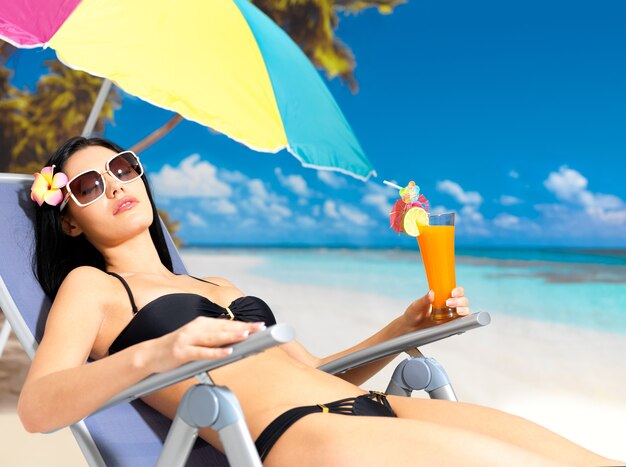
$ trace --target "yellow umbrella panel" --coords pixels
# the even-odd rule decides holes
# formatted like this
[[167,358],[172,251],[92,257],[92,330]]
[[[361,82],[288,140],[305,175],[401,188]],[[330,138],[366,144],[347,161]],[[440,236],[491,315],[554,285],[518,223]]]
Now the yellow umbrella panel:
[[215,129],[256,150],[271,152],[287,149],[306,166],[340,171],[365,180],[375,173],[341,111],[314,67],[288,35],[247,0],[0,0],[0,36],[20,47],[35,47],[48,44],[55,49],[60,60],[70,67],[110,79],[127,92],[158,106],[177,112],[187,119]]

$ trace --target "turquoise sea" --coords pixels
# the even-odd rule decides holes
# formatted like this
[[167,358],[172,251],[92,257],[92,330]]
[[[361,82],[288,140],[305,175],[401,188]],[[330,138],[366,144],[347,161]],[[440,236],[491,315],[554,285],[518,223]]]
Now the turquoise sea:
[[[486,311],[555,322],[626,335],[626,250],[489,249],[485,248],[466,249],[458,248],[456,252],[457,284],[462,285],[471,301],[471,311]],[[223,248],[217,251],[230,254],[252,256],[263,260],[250,272],[287,283],[303,283],[334,287],[340,286],[359,292],[372,292],[410,300],[422,295],[428,290],[419,250],[383,249],[258,248],[242,249]],[[216,252],[215,248],[206,251]]]

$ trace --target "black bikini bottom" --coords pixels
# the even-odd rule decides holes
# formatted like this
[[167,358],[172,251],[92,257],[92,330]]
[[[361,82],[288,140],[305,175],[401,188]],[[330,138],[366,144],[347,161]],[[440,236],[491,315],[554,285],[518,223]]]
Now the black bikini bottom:
[[256,447],[262,461],[265,459],[271,449],[283,433],[298,420],[307,415],[315,413],[334,413],[348,415],[375,416],[396,417],[395,413],[388,402],[385,394],[377,392],[371,391],[369,393],[357,397],[343,399],[325,404],[320,404],[309,406],[296,407],[285,412],[279,416],[268,425],[260,435],[256,441]]

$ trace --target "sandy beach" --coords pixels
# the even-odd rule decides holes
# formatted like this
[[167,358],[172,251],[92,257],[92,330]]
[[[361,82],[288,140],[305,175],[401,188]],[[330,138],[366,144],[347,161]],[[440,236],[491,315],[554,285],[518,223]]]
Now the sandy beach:
[[[623,421],[626,417],[626,402],[623,397],[626,380],[623,358],[626,353],[626,336],[601,332],[507,316],[495,310],[472,310],[491,312],[492,325],[421,348],[423,354],[437,359],[448,372],[459,400],[493,407],[533,420],[590,449],[609,457],[626,459],[626,446],[623,440]],[[245,293],[263,297],[273,309],[279,321],[293,324],[298,339],[314,354],[322,356],[337,352],[367,337],[386,324],[390,310],[403,311],[408,303],[376,294],[355,293],[336,287],[324,287],[308,284],[284,284],[249,272],[259,259],[239,255],[219,254],[206,255],[189,252],[182,255],[190,273],[201,276],[224,276],[234,281]],[[29,361],[13,337],[0,361],[0,435],[4,449],[2,465],[85,465],[78,449],[67,429],[52,435],[27,435],[15,416],[15,404]],[[393,363],[364,385],[368,389],[384,390],[394,367]]]
[[[2,451],[0,465],[8,467],[19,467],[44,466],[65,467],[84,466],[86,463],[69,429],[65,429],[49,434],[31,434],[26,432],[22,426],[16,414],[16,407],[19,393],[26,375],[30,361],[28,357],[21,347],[14,334],[12,332],[0,360],[0,444]],[[4,323],[5,319],[4,315],[0,313],[0,323]]]

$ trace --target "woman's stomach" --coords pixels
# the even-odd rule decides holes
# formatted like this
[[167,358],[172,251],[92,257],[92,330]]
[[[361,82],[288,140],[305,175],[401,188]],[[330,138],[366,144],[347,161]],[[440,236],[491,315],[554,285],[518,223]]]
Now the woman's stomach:
[[334,400],[357,396],[366,392],[356,386],[342,379],[298,362],[278,346],[258,354],[210,372],[210,376],[217,385],[228,387],[237,397],[249,424],[266,426],[275,418],[288,409],[299,406],[330,402]]

